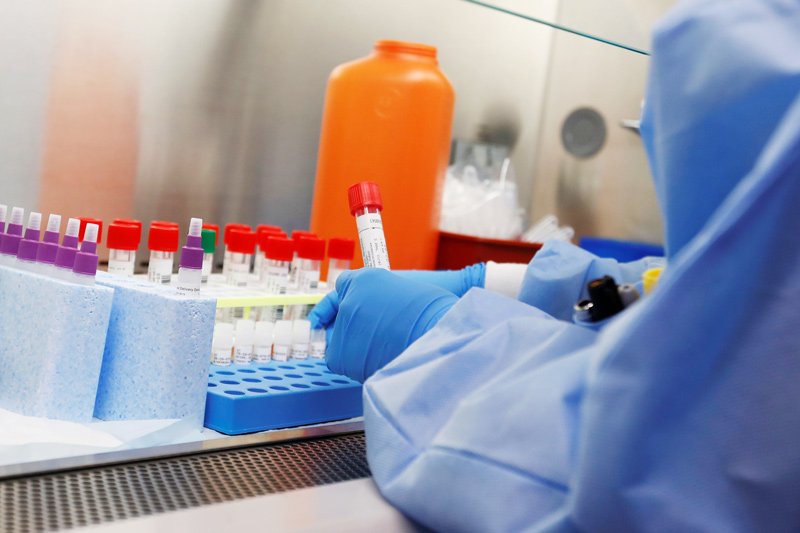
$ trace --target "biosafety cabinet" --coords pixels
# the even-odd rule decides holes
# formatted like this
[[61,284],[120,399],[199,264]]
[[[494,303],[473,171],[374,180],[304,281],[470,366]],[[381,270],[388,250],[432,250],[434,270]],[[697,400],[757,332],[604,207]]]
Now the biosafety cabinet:
[[[7,44],[0,51],[0,201],[33,206],[42,212],[76,212],[88,202],[112,213],[138,218],[187,220],[198,210],[210,218],[255,223],[262,219],[288,227],[308,226],[326,79],[335,65],[365,55],[377,39],[400,39],[436,45],[441,68],[455,88],[453,140],[476,148],[471,157],[482,158],[496,148],[512,160],[521,203],[531,221],[551,212],[574,226],[576,233],[658,243],[662,225],[637,124],[645,95],[651,27],[673,1],[507,0],[375,0],[147,1],[35,3],[12,0],[2,11],[0,33]],[[19,532],[88,527],[107,531],[220,530],[415,530],[415,526],[381,498],[370,478],[362,419],[345,410],[344,419],[301,425],[305,419],[291,416],[297,405],[271,404],[283,417],[275,429],[227,435],[180,418],[73,423],[0,410],[0,531]],[[280,369],[285,373],[302,371],[309,382],[335,379],[321,360],[306,368]],[[301,407],[313,414],[332,404],[310,402]],[[257,370],[249,379],[267,382],[270,370]],[[227,381],[211,369],[209,388]]]

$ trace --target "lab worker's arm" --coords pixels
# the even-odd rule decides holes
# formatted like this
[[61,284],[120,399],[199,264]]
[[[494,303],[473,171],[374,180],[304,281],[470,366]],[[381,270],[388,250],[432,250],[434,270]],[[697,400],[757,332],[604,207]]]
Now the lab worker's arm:
[[518,296],[519,300],[538,308],[559,319],[571,321],[574,303],[587,297],[586,287],[589,281],[609,275],[619,284],[635,284],[641,289],[641,279],[644,272],[651,268],[664,266],[663,258],[647,257],[634,262],[622,263],[610,258],[601,258],[572,244],[561,241],[552,241],[545,244],[532,260],[527,268]]
[[413,518],[436,530],[517,531],[560,509],[567,497],[582,396],[596,333],[553,318],[525,304],[485,290],[472,289],[431,330],[365,383],[364,398],[369,460],[374,477],[385,497]]

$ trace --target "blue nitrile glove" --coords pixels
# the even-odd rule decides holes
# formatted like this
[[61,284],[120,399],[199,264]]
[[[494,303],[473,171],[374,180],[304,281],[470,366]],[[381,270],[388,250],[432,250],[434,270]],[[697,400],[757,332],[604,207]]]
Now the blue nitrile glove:
[[407,279],[382,269],[361,269],[342,273],[336,282],[336,291],[328,294],[311,312],[308,317],[314,328],[323,327],[328,328],[327,361],[331,370],[362,382],[396,357],[432,327],[459,300],[453,293],[436,286]]
[[446,270],[438,271],[416,270],[397,270],[393,272],[400,276],[412,280],[432,284],[447,290],[459,297],[463,296],[468,290],[474,287],[485,288],[486,263],[478,263],[459,270]]

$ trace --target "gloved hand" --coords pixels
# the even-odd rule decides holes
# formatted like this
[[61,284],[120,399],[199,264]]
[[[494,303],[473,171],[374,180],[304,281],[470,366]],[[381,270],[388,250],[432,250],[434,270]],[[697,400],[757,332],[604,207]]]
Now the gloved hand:
[[308,317],[313,328],[328,327],[327,359],[329,368],[333,371],[362,382],[397,356],[432,327],[459,300],[453,293],[436,286],[407,279],[382,269],[362,269],[341,273],[336,284],[336,291],[328,294],[311,312]]
[[459,297],[463,296],[468,290],[474,287],[485,287],[486,263],[478,263],[459,270],[434,271],[418,270],[397,270],[393,272],[400,276],[410,280],[432,284],[447,290]]

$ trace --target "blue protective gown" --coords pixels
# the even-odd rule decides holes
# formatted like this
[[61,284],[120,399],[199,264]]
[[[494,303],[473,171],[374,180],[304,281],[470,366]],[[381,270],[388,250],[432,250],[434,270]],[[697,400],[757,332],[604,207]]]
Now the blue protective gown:
[[800,2],[787,0],[701,0],[681,2],[657,28],[643,131],[665,220],[669,266],[654,294],[618,316],[599,334],[560,320],[583,280],[617,267],[588,260],[585,253],[564,245],[550,245],[533,259],[519,301],[478,289],[471,290],[431,330],[365,383],[365,418],[369,460],[374,478],[385,497],[413,519],[438,530],[509,531],[800,531],[800,188]]

